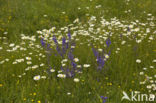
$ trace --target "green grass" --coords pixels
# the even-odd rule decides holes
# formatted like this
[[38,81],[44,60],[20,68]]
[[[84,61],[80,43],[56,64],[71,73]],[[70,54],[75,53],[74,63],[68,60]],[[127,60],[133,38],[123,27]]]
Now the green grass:
[[[149,93],[146,87],[151,82],[149,81],[144,85],[140,85],[139,82],[145,80],[149,76],[153,76],[152,80],[155,80],[154,76],[156,72],[155,68],[156,64],[152,62],[156,57],[156,47],[155,27],[150,27],[150,21],[147,20],[147,14],[151,13],[155,18],[156,14],[156,0],[131,0],[127,6],[125,0],[94,0],[91,2],[88,0],[0,0],[0,37],[5,37],[8,39],[1,39],[0,46],[4,48],[0,50],[0,62],[5,61],[4,63],[0,64],[0,103],[41,103],[59,103],[102,103],[100,96],[106,96],[108,98],[106,103],[131,103],[127,100],[121,101],[123,95],[122,92],[126,91],[129,95],[131,91],[139,91],[142,93]],[[49,74],[45,73],[48,67],[47,55],[44,49],[40,47],[38,49],[36,45],[41,45],[36,31],[44,29],[49,29],[52,27],[57,27],[56,31],[51,35],[57,34],[61,27],[71,24],[76,18],[80,19],[81,24],[73,24],[79,28],[75,30],[71,30],[71,33],[78,30],[88,30],[89,27],[87,23],[91,16],[96,16],[98,20],[94,23],[96,28],[100,28],[107,31],[98,33],[99,34],[90,33],[92,36],[97,37],[106,33],[107,32],[114,33],[110,38],[112,43],[110,47],[111,53],[110,57],[102,71],[97,71],[96,63],[91,47],[87,44],[93,43],[98,48],[107,49],[104,47],[105,41],[103,40],[104,44],[100,44],[102,40],[92,40],[90,36],[83,36],[79,35],[75,37],[81,40],[76,41],[76,47],[73,55],[79,58],[79,64],[91,64],[91,67],[87,68],[83,68],[83,74],[76,74],[75,78],[79,78],[81,82],[75,83],[72,78],[67,78],[63,79],[57,77],[57,73],[60,69],[61,63],[61,58],[52,54],[50,64],[54,68],[56,72]],[[142,23],[147,23],[147,26],[142,26],[138,22],[135,28],[140,28],[139,32],[132,33],[132,36],[120,38],[120,34],[126,33],[121,26],[118,31],[113,25],[111,30],[109,27],[101,27],[100,21],[102,16],[109,21],[115,17],[121,21],[126,21],[123,25],[130,25],[132,21],[138,20]],[[142,34],[146,33],[146,28],[150,28],[150,32],[146,38],[139,44],[135,42],[134,35]],[[23,40],[20,38],[22,33],[31,36],[35,35],[37,40],[34,42],[30,40]],[[24,51],[18,49],[12,52],[5,51],[12,48],[8,46],[11,43],[27,49]],[[40,66],[36,69],[32,69],[25,71],[26,68],[34,65],[39,65],[42,63],[46,64],[44,66]],[[38,81],[34,81],[33,77],[37,75],[46,76],[46,79],[41,79]],[[26,62],[25,57],[31,57],[32,64],[28,65]],[[17,64],[12,63],[17,59],[24,59],[24,62]],[[144,67],[148,68],[143,75],[138,74],[142,72]],[[136,59],[141,59],[142,63],[138,64],[136,63]],[[148,36],[153,36],[154,40],[149,41]],[[97,9],[94,7],[101,4],[102,8]],[[121,41],[126,41],[127,44],[121,45]],[[126,10],[131,10],[131,13],[125,13]],[[65,35],[65,32],[61,31],[60,35]],[[120,48],[119,53],[116,53],[117,48]],[[66,95],[69,91],[72,95]],[[85,23],[87,26],[82,29]],[[45,57],[40,56],[41,52]],[[4,32],[9,32],[5,36]],[[142,36],[137,36],[139,40]],[[77,10],[80,6],[81,10]],[[89,6],[89,10],[85,8]],[[85,15],[89,13],[89,17]],[[47,14],[47,18],[43,16]],[[155,23],[155,19],[151,22]],[[153,70],[150,66],[154,66]],[[90,43],[86,40],[91,40]],[[20,43],[25,42],[25,45]],[[61,13],[65,11],[65,14]],[[10,60],[7,62],[7,58]]]
[[[18,37],[18,35],[22,33],[31,35],[35,33],[38,30],[46,28],[49,28],[53,26],[59,27],[60,26],[64,26],[72,22],[74,19],[79,18],[83,21],[85,21],[86,20],[85,15],[86,13],[90,13],[90,14],[99,16],[100,12],[104,10],[108,10],[107,11],[101,13],[102,16],[103,14],[105,18],[119,17],[118,18],[129,20],[133,20],[134,18],[139,19],[145,19],[143,14],[143,10],[153,14],[156,14],[155,4],[156,6],[155,0],[130,1],[130,5],[126,6],[126,4],[124,0],[97,0],[90,2],[88,1],[90,0],[72,0],[74,1],[68,0],[63,0],[65,1],[59,0],[32,0],[34,1],[28,0],[21,0],[23,1],[18,0],[14,0],[8,1],[10,0],[3,0],[5,1],[1,1],[0,10],[1,11],[0,16],[0,28],[1,36],[4,31],[8,31],[10,36],[7,37],[10,38]],[[99,5],[103,5],[101,9],[97,11],[94,6]],[[131,9],[132,11],[129,15],[125,14],[123,11]],[[85,7],[90,7],[90,9],[86,11]],[[64,15],[60,13],[62,12],[66,12],[66,14]],[[44,18],[43,15],[48,15],[48,17]],[[79,7],[83,9],[80,10],[76,9]]]

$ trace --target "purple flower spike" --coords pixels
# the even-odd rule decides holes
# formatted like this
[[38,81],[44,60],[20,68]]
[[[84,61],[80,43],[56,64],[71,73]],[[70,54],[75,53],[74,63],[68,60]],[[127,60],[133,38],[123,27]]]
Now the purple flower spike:
[[66,43],[66,38],[64,36],[62,39],[62,45],[65,45]]
[[71,34],[69,30],[68,35],[69,40],[71,40]]
[[53,41],[56,43],[54,44],[58,44],[57,40],[55,36],[53,36]]
[[44,48],[45,44],[43,37],[40,41],[42,46],[43,46]]
[[93,52],[95,57],[98,57],[98,52],[94,49],[96,48],[92,48]]
[[108,97],[100,96],[102,100],[102,103],[105,103],[107,98]]
[[72,53],[73,52],[69,52],[68,54],[68,58],[72,61],[73,61],[74,57]]
[[75,70],[76,67],[78,65],[74,62],[72,62],[72,65]]
[[103,58],[102,57],[98,57],[97,62],[99,66],[98,65],[98,69],[100,69],[101,70],[104,66],[105,62]]
[[51,44],[47,44],[47,50],[51,50],[50,45]]
[[106,44],[108,48],[109,47],[111,43],[111,40],[109,38],[106,40]]

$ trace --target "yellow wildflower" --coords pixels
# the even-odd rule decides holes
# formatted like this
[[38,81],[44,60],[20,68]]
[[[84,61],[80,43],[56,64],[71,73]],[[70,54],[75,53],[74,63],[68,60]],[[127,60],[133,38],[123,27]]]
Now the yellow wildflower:
[[34,97],[36,94],[37,93],[33,93]]
[[2,85],[4,84],[0,84],[0,87],[4,86]]
[[25,98],[22,100],[26,101],[26,98]]
[[41,101],[37,101],[37,103],[41,103]]

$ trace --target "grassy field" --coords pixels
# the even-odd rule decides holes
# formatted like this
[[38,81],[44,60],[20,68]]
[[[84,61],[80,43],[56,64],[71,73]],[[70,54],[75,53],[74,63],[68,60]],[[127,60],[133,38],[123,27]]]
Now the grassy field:
[[[0,82],[0,103],[155,103],[156,79],[156,18],[156,1],[154,0],[76,0],[0,0]],[[124,91],[130,98],[130,100],[122,99]],[[131,97],[134,92],[136,94],[135,99]],[[147,94],[147,98],[140,96],[143,94]],[[154,96],[154,100],[151,99],[150,95]]]

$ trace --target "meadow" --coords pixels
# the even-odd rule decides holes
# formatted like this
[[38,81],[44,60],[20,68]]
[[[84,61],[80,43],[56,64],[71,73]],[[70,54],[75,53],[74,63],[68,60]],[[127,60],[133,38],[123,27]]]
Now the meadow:
[[[156,17],[156,1],[154,0],[0,0],[0,79],[0,103],[155,103],[156,79]],[[131,98],[132,93],[136,94],[135,98]],[[126,92],[129,98],[123,98]],[[146,94],[147,96],[142,97],[141,94]]]

